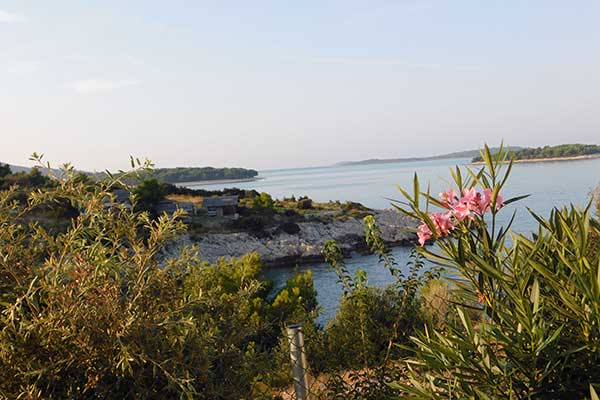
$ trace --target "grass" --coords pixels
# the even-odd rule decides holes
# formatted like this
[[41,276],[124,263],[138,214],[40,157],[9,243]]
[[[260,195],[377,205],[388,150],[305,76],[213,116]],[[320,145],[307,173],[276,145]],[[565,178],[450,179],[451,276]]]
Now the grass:
[[174,195],[169,195],[166,197],[170,200],[178,202],[189,202],[194,204],[194,205],[197,209],[201,208],[204,197],[202,196],[185,195],[173,194]]

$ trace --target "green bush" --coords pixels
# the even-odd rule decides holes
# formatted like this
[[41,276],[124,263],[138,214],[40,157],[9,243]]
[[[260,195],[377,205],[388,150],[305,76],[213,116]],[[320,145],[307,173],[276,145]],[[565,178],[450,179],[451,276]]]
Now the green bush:
[[232,222],[232,226],[235,228],[246,230],[252,233],[261,235],[259,234],[267,233],[263,230],[265,230],[267,224],[265,218],[258,216],[251,215],[249,216],[243,216],[236,220]]
[[420,293],[421,304],[420,305],[420,314],[424,320],[436,328],[440,330],[444,329],[449,318],[450,307],[453,300],[449,283],[444,279],[436,279],[429,282],[421,288]]
[[12,174],[12,169],[11,171],[10,165],[6,164],[0,163],[0,179]]
[[[512,233],[509,240],[510,224],[500,228],[497,216],[503,201],[499,196],[513,164],[503,173],[504,154],[500,153],[493,159],[487,147],[482,156],[487,166],[478,171],[469,170],[465,178],[458,167],[453,175],[459,195],[439,200],[419,190],[419,182],[415,176],[413,194],[403,191],[410,208],[401,208],[407,214],[424,222],[419,234],[430,232],[437,240],[437,248],[421,247],[421,253],[446,268],[449,275],[456,277],[457,302],[447,327],[442,331],[431,328],[413,337],[414,355],[406,364],[411,370],[411,380],[397,382],[394,387],[406,391],[409,397],[433,399],[462,398],[484,399],[545,398],[584,398],[590,396],[590,386],[600,383],[600,264],[597,253],[590,252],[590,237],[600,234],[600,224],[590,216],[590,209],[580,210],[574,207],[553,210],[547,219],[532,213],[540,227],[531,237]],[[472,203],[464,200],[469,194],[468,190],[478,188],[490,195],[485,211],[479,212],[474,207],[465,219],[458,218],[457,210]],[[436,207],[453,214],[449,227],[439,214],[425,212]],[[467,309],[478,312],[481,316],[480,322],[474,323]],[[507,205],[519,198],[504,201]]]
[[297,208],[303,210],[313,209],[313,204],[311,199],[309,198],[299,198],[297,202]]
[[277,228],[281,231],[291,235],[295,235],[299,233],[300,231],[300,226],[297,224],[293,222],[286,222],[282,224]]
[[[165,246],[185,229],[176,216],[151,219],[146,212],[137,213],[123,206],[105,207],[104,202],[116,182],[104,181],[90,187],[75,178],[74,169],[64,170],[66,178],[46,190],[31,193],[26,205],[9,201],[15,189],[0,192],[0,372],[0,397],[38,399],[82,398],[86,399],[181,398],[216,399],[251,398],[258,388],[270,387],[281,368],[274,356],[282,338],[281,331],[286,322],[299,319],[310,320],[316,302],[310,274],[299,275],[287,284],[286,293],[271,293],[271,285],[260,278],[260,263],[257,255],[249,255],[240,259],[220,260],[213,265],[201,261],[194,248],[184,248],[175,256],[168,256]],[[36,223],[26,223],[36,208],[53,203],[58,199],[66,199],[79,211],[68,230],[55,234]]]
[[160,201],[164,199],[165,194],[161,185],[157,179],[151,178],[143,181],[133,189],[133,193],[135,196],[136,210],[141,211],[152,211]]
[[349,295],[342,297],[339,308],[335,316],[326,326],[326,335],[327,351],[330,355],[331,368],[338,370],[357,369],[378,365],[388,356],[387,352],[398,350],[397,344],[406,343],[409,336],[414,334],[414,330],[419,324],[418,309],[416,299],[409,309],[403,308],[403,294],[392,287],[382,288],[367,286],[361,286],[354,289]]
[[52,186],[56,183],[51,178],[43,174],[42,173],[39,168],[35,167],[28,172],[10,173],[10,168],[2,167],[0,178],[0,190],[5,190],[13,186],[18,186],[22,192],[28,193],[32,190],[37,189],[44,189]]
[[253,208],[264,209],[272,209],[274,205],[274,202],[272,198],[268,193],[264,192],[261,193],[261,194],[253,198]]
[[380,261],[391,273],[394,283],[386,288],[381,288],[369,286],[365,271],[360,269],[352,276],[347,272],[341,248],[333,241],[326,242],[324,250],[325,257],[337,274],[343,290],[337,315],[326,325],[323,343],[329,358],[328,369],[337,371],[350,369],[373,368],[387,365],[390,361],[397,360],[401,353],[399,345],[408,343],[409,338],[423,322],[419,313],[420,308],[419,289],[437,276],[436,269],[422,273],[423,264],[418,256],[414,253],[408,264],[409,273],[405,275],[401,269],[397,268],[396,263],[382,239],[373,217],[365,217],[365,234],[370,251],[380,253]]

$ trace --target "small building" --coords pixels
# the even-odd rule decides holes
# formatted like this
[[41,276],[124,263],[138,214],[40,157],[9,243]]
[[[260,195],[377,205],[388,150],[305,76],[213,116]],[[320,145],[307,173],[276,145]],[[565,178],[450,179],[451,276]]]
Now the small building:
[[238,196],[222,196],[220,197],[212,197],[204,198],[202,207],[207,210],[207,216],[234,216],[237,214]]
[[158,215],[165,213],[169,215],[171,215],[175,213],[178,207],[176,202],[171,200],[166,199],[160,201],[155,205],[154,210]]
[[185,220],[189,219],[191,216],[195,215],[196,212],[194,204],[190,202],[177,202],[169,199],[165,199],[158,202],[154,208],[155,212],[159,215],[165,213],[169,215],[173,215],[178,209],[184,210],[187,214],[184,219]]
[[194,203],[190,202],[177,202],[177,207],[183,210],[190,216],[195,215],[196,213],[196,209]]

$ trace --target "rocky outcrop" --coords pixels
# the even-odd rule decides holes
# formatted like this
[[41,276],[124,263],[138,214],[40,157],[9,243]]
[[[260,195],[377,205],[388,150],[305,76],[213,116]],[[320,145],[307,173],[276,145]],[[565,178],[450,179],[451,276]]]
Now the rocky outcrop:
[[[264,266],[285,266],[306,263],[318,262],[323,260],[322,253],[324,243],[330,239],[336,240],[344,252],[349,253],[353,251],[366,251],[364,225],[361,219],[350,217],[343,219],[333,219],[329,222],[310,220],[298,223],[299,231],[293,235],[275,228],[264,237],[258,237],[247,232],[231,233],[211,233],[202,235],[193,239],[189,237],[181,237],[181,242],[198,244],[202,259],[213,262],[220,257],[238,257],[251,252],[260,253]],[[414,231],[415,222],[393,210],[377,210],[374,214],[384,240],[391,245],[399,245],[413,243],[415,238]]]

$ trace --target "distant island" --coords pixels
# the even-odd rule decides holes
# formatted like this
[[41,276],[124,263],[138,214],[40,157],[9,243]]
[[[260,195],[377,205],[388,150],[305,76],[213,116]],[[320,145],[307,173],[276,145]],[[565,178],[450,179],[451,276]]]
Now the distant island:
[[[472,158],[477,157],[480,153],[480,149],[475,150],[469,150],[444,154],[440,155],[421,157],[398,158],[382,159],[371,159],[356,161],[346,161],[335,164],[337,166],[354,166],[378,164],[387,164],[405,162],[425,161],[434,160],[466,158]],[[513,146],[509,147],[503,149],[515,152],[524,148],[522,147]],[[492,153],[498,152],[499,148],[495,147],[491,149]]]
[[[522,148],[518,150],[511,149],[509,152],[509,157],[518,162],[554,161],[570,160],[600,157],[600,146],[596,145],[582,144],[562,144],[562,145],[538,147],[536,148]],[[472,163],[478,163],[482,162],[481,154],[472,158]]]
[[258,171],[252,169],[238,168],[224,168],[202,167],[179,167],[177,168],[159,168],[152,171],[152,176],[161,182],[172,183],[186,183],[206,181],[220,181],[243,180],[249,180],[257,177]]
[[[258,175],[258,171],[252,169],[223,167],[225,168],[203,167],[177,167],[173,168],[157,168],[146,174],[141,174],[141,180],[154,178],[161,182],[173,184],[192,183],[203,183],[207,182],[216,183],[236,181],[248,181],[256,179]],[[7,164],[13,173],[23,172],[28,174],[33,168]],[[81,172],[95,179],[102,179],[106,176],[106,172]],[[57,169],[37,168],[44,176],[51,172],[56,175],[60,175],[61,171]],[[120,174],[114,173],[115,177]],[[133,184],[136,182],[128,182]]]
[[[178,167],[174,168],[158,168],[146,173],[142,173],[140,177],[135,179],[132,177],[127,178],[127,183],[134,184],[139,180],[149,179],[153,178],[162,183],[177,184],[192,184],[215,183],[231,182],[250,181],[256,179],[258,171],[252,169],[238,168],[191,167]],[[94,173],[93,175],[96,179],[100,179],[104,177],[106,173]]]

